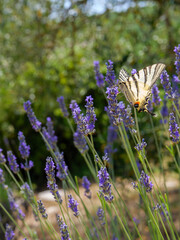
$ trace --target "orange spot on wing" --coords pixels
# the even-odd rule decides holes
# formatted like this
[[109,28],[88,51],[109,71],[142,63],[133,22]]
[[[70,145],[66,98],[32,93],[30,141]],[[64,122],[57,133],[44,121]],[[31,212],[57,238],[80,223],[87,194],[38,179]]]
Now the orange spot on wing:
[[137,101],[133,104],[138,104],[139,106],[140,102],[138,101]]

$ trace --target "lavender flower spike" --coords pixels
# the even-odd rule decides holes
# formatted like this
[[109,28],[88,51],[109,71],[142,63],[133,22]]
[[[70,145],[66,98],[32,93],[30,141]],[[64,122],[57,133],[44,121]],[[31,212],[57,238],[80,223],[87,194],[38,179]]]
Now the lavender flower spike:
[[46,175],[47,181],[47,186],[50,190],[50,191],[54,197],[55,201],[58,201],[61,205],[62,201],[61,197],[58,191],[58,187],[56,183],[55,176],[55,166],[53,161],[51,157],[47,157],[46,162],[46,166],[45,170],[47,177]]
[[170,113],[169,124],[169,128],[170,136],[173,142],[175,143],[179,142],[180,138],[179,140],[179,127],[177,123],[176,124],[176,120],[174,114],[175,113]]
[[152,102],[153,102],[155,106],[159,106],[161,101],[161,98],[159,96],[159,91],[156,83],[152,88]]
[[81,114],[81,110],[78,105],[76,101],[74,100],[72,100],[70,106],[69,106],[72,112],[72,115],[74,120],[77,125],[77,127],[82,134],[85,135],[86,135],[86,122],[84,117],[82,113]]
[[143,150],[143,147],[144,149],[147,145],[147,144],[144,139],[143,137],[141,144],[137,144],[134,148],[139,152]]
[[169,78],[169,76],[166,70],[164,70],[160,76],[161,81],[161,85],[162,84],[166,94],[166,97],[167,95],[170,100],[172,97],[173,97],[171,84]]
[[153,187],[153,185],[151,181],[149,181],[150,177],[146,174],[145,174],[143,170],[141,173],[141,175],[139,179],[140,183],[142,187],[145,187],[146,191],[147,192],[151,192]]
[[110,87],[114,85],[116,85],[116,81],[115,83],[116,78],[113,68],[113,62],[110,60],[109,59],[107,64],[106,62],[107,70],[107,71],[106,75],[105,80],[108,84]]
[[11,226],[8,224],[6,224],[6,228],[5,237],[6,240],[13,240],[15,235],[13,231]]
[[78,205],[77,201],[73,199],[72,195],[68,195],[68,207],[72,209],[71,210],[74,212],[74,216],[78,217],[79,216],[79,212],[77,207]]
[[179,77],[180,73],[180,43],[178,46],[174,48],[175,55],[176,59],[175,64],[176,68],[176,72]]
[[39,212],[40,212],[43,218],[47,219],[48,217],[48,213],[47,215],[46,210],[42,201],[40,199],[38,202],[37,200],[38,206]]
[[85,104],[86,110],[86,115],[85,119],[86,123],[86,135],[89,134],[91,134],[95,132],[95,121],[97,120],[96,117],[96,116],[93,105],[93,99],[91,95],[89,96],[87,96],[85,102],[86,100],[86,106]]
[[99,188],[100,196],[103,196],[106,201],[108,202],[112,202],[112,201],[114,197],[111,193],[111,185],[109,181],[109,175],[107,171],[106,167],[101,167],[101,168],[98,172],[99,184]]
[[59,106],[64,116],[64,117],[68,118],[69,114],[64,101],[64,97],[62,96],[58,97],[57,100],[58,104],[59,102]]
[[7,154],[7,158],[11,169],[16,175],[19,171],[19,166],[16,160],[16,158],[14,154],[13,155],[12,151],[8,151]]
[[84,136],[81,132],[77,130],[74,134],[73,136],[74,138],[74,143],[75,147],[79,150],[81,154],[83,154],[89,150],[87,149],[89,149]]
[[90,187],[91,183],[90,182],[86,176],[83,176],[82,181],[82,185],[85,190],[84,195],[88,198],[90,199],[91,198],[91,194]]
[[100,222],[101,222],[101,225],[104,225],[105,224],[105,220],[104,211],[101,207],[98,207],[98,209],[96,213]]
[[8,188],[7,192],[9,204],[10,204],[10,209],[17,214],[18,219],[23,220],[24,220],[25,216],[25,215],[19,207],[19,206],[15,201],[14,197],[13,196],[12,190],[9,188]]
[[6,159],[3,153],[1,152],[3,151],[0,147],[0,164],[5,164],[6,163]]
[[64,222],[62,218],[61,219],[59,215],[57,215],[57,220],[61,235],[61,240],[71,240],[70,236],[69,238],[69,233],[67,227],[67,226]]
[[[42,130],[43,134],[51,148],[54,150],[56,150],[57,146],[57,141],[58,139],[56,135],[55,136],[54,126],[53,128],[53,123],[50,117],[47,117],[46,127],[48,128],[43,127]],[[47,144],[47,148],[48,152],[50,150],[48,145]]]
[[24,160],[28,159],[28,158],[30,154],[30,146],[28,145],[27,144],[24,136],[22,132],[20,131],[19,130],[18,137],[20,143],[19,146],[19,150],[21,155]]
[[102,73],[100,73],[99,68],[99,61],[94,61],[94,69],[96,81],[96,83],[99,88],[102,88],[104,85],[104,77]]
[[68,174],[68,167],[65,162],[64,159],[64,154],[62,151],[61,154],[58,150],[57,152],[55,152],[56,157],[55,159],[57,172],[56,176],[61,180],[65,180],[67,178]]
[[31,189],[27,182],[25,182],[21,187],[21,191],[25,197],[28,201],[28,203],[29,201],[32,205],[34,201],[34,193]]
[[41,130],[41,122],[37,120],[37,119],[31,107],[31,103],[28,99],[28,101],[24,103],[24,108],[26,112],[28,117],[33,129],[38,132],[39,131]]
[[5,179],[4,176],[3,171],[0,167],[0,184],[2,184],[2,186],[4,189],[8,189],[8,187],[5,183]]

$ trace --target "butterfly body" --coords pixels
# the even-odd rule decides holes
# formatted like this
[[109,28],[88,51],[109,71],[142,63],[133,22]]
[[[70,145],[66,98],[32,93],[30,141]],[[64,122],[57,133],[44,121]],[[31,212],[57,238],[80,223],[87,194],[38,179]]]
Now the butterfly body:
[[164,69],[165,65],[161,63],[157,63],[159,64],[154,64],[143,69],[142,69],[131,76],[129,76],[127,72],[123,69],[120,70],[119,77],[119,85],[120,91],[124,94],[126,98],[132,106],[134,106],[138,111],[139,112],[144,111],[148,112],[153,115],[155,114],[151,113],[150,113],[146,106],[151,95],[151,90],[153,86],[157,80]]

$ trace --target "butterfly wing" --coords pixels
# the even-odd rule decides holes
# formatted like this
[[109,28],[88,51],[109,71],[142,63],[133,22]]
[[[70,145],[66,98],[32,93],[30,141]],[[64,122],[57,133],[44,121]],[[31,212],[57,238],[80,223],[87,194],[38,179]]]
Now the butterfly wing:
[[151,90],[153,86],[157,80],[160,76],[160,75],[165,68],[165,64],[159,63],[158,64],[154,64],[143,69],[133,75],[132,78],[135,80],[133,81],[137,81],[138,88],[137,95],[137,101],[139,101],[141,105],[142,104],[145,102],[147,102],[151,95]]
[[123,69],[121,69],[119,75],[119,87],[121,91],[125,96],[126,98],[129,102],[129,103],[133,105],[133,104],[135,101],[135,95],[133,91],[132,90],[131,86],[131,82],[129,81],[130,77],[128,73]]
[[133,106],[135,102],[139,102],[140,106],[144,106],[147,102],[151,94],[151,89],[152,87],[155,83],[164,69],[165,65],[161,63],[157,63],[159,64],[154,64],[151,66],[149,66],[130,76],[127,73],[124,69],[121,69],[120,73],[119,74],[119,83],[120,89],[124,94],[127,100],[128,100]]

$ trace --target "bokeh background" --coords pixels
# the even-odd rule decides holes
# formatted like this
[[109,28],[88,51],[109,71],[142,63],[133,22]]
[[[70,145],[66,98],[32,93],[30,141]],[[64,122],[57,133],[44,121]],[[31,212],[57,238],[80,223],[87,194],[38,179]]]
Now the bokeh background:
[[[161,62],[166,64],[170,75],[175,72],[173,48],[179,43],[180,35],[180,0],[137,1],[127,0],[100,0],[96,1],[90,0],[38,0],[3,0],[0,5],[0,108],[0,146],[5,151],[11,149],[19,158],[17,134],[21,130],[25,134],[27,143],[31,145],[31,158],[34,162],[35,167],[31,174],[38,190],[45,188],[46,184],[44,170],[46,158],[49,154],[40,136],[32,130],[23,108],[23,102],[29,99],[33,102],[33,108],[38,119],[44,124],[49,115],[53,120],[60,150],[64,152],[66,162],[72,174],[81,177],[89,174],[86,165],[73,144],[72,133],[63,117],[56,101],[57,97],[64,95],[67,107],[72,99],[76,99],[81,108],[84,108],[86,96],[91,94],[94,99],[95,110],[97,115],[96,132],[94,140],[99,154],[103,155],[106,144],[109,121],[104,109],[107,104],[103,95],[96,85],[93,63],[97,59],[100,63],[100,70],[105,76],[106,72],[106,63],[110,58],[114,63],[114,68],[116,75],[123,66],[129,73],[133,68],[140,69],[151,64]],[[119,143],[115,143],[114,149],[118,150],[114,153],[115,175],[127,176],[131,175],[130,167],[125,154]],[[152,135],[150,125],[147,120],[148,115],[139,115],[142,132],[149,142],[150,154],[155,146],[154,139],[148,138],[148,133]],[[152,161],[157,161],[154,155]]]

